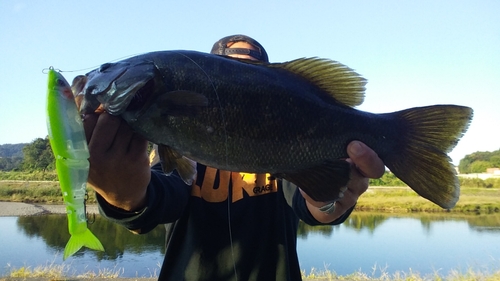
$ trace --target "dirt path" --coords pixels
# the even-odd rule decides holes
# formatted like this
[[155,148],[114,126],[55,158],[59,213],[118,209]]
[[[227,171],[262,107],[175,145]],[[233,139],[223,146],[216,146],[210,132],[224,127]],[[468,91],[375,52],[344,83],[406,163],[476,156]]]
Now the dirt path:
[[[32,203],[10,202],[0,202],[0,217],[5,216],[29,216],[47,214],[66,214],[65,205],[52,205]],[[96,205],[87,205],[87,212],[98,214],[98,209]]]

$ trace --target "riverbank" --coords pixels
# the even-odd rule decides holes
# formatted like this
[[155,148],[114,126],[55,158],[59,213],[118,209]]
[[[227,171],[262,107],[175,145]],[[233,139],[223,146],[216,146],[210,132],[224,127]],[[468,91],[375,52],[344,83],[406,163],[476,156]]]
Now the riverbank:
[[[371,186],[359,199],[356,208],[357,211],[398,212],[402,213],[417,212],[435,213],[446,212],[470,214],[487,214],[500,213],[500,188],[496,187],[484,187],[483,185],[471,186],[461,186],[460,198],[455,207],[450,210],[445,210],[433,203],[421,197],[414,191],[408,187],[400,186]],[[30,203],[38,209],[29,212],[43,213],[44,211],[53,212],[49,204],[63,204],[61,193],[58,182],[44,181],[12,181],[0,180],[0,201],[7,202],[17,202]],[[87,203],[89,207],[96,204],[95,192],[89,189]]]
[[[40,204],[34,203],[12,202],[4,202],[0,201],[0,217],[9,216],[29,216],[49,214],[65,214],[66,212],[65,206],[60,204]],[[98,209],[97,205],[87,205],[87,212],[91,214],[98,214]]]
[[[108,281],[111,279],[114,281],[149,281],[158,280],[155,278],[109,278],[105,277],[101,278],[82,278],[76,277],[54,278],[32,277],[0,277],[0,281],[24,281],[22,280],[31,281],[87,281],[91,280],[98,281]],[[315,280],[308,280],[311,281],[317,281]],[[320,281],[321,279],[316,280]]]
[[[405,281],[410,280],[414,281],[447,280],[473,281],[480,280],[500,280],[500,271],[482,271],[476,272],[472,268],[465,271],[459,270],[452,270],[445,276],[438,277],[437,272],[430,275],[421,275],[417,272],[409,271],[394,273],[377,272],[375,277],[360,272],[341,276],[329,271],[325,272],[319,272],[314,270],[305,272],[303,280],[308,281],[316,281],[325,280],[337,281],[341,280],[348,281]],[[23,266],[14,268],[2,277],[0,275],[0,281],[17,281],[21,280],[34,281],[60,281],[64,280],[73,281],[95,280],[102,281],[112,279],[120,281],[129,281],[133,280],[142,281],[156,280],[156,278],[146,275],[142,278],[121,278],[119,270],[117,272],[104,270],[106,277],[102,277],[101,272],[95,273],[90,278],[87,274],[75,276],[65,276],[74,271],[63,266],[62,274],[52,277],[48,277],[39,273],[38,266],[28,265]],[[7,202],[0,202],[0,216],[36,216],[29,219],[36,221],[44,219],[44,214],[64,214],[65,210],[64,205],[55,205],[28,203]],[[52,274],[56,271],[49,264],[48,268],[42,266],[41,271],[48,272]],[[456,213],[427,214],[430,216],[448,216],[459,215]],[[96,205],[92,205],[88,208],[93,212],[97,212]],[[51,231],[49,235],[57,235]],[[28,277],[13,277],[15,276],[30,276]],[[30,221],[30,226],[34,223]],[[477,215],[473,217],[481,217]]]
[[[463,214],[486,214],[499,213],[500,207],[500,193],[498,188],[470,187],[462,188],[461,197],[455,208],[450,211],[444,210],[417,195],[414,191],[406,187],[390,187],[372,186],[360,199],[357,206],[357,211],[370,211],[400,213],[426,213],[430,215],[442,215],[449,216]],[[34,216],[50,214],[66,214],[65,207],[62,203],[59,187],[53,182],[5,182],[0,182],[0,206],[0,217],[7,217]],[[477,280],[500,280],[500,271],[484,273],[480,272],[462,272],[443,277],[431,276],[421,276],[410,271],[401,273],[397,276],[391,276],[383,274],[381,278],[376,278],[357,273],[345,276],[340,276],[330,272],[318,274],[308,273],[304,280],[309,281],[319,281],[324,280],[337,281],[341,280],[348,281],[394,281],[411,280],[415,281],[440,280],[458,280],[462,281]],[[119,281],[130,281],[134,280],[143,281],[156,280],[156,278],[84,277],[69,276],[57,277],[50,277],[35,275],[27,275],[28,277],[14,277],[0,276],[0,281],[17,281],[21,280],[34,281],[80,281],[95,280],[102,281],[111,279]],[[87,208],[88,213],[98,214],[98,209],[94,199],[93,192],[89,192],[90,198]]]

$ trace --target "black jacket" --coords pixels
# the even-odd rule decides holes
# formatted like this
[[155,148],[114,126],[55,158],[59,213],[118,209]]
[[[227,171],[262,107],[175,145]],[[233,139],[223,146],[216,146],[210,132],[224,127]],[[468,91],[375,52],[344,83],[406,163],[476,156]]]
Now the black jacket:
[[[160,224],[166,224],[167,234],[166,253],[159,280],[240,280],[302,280],[296,249],[297,230],[299,219],[310,225],[319,224],[308,211],[304,200],[296,186],[286,181],[276,180],[266,175],[243,174],[225,171],[221,171],[198,164],[198,174],[196,184],[192,187],[188,186],[174,173],[168,177],[161,173],[159,166],[153,167],[151,181],[148,187],[148,204],[141,212],[132,213],[121,211],[111,206],[98,196],[101,214],[137,233],[146,233]],[[331,224],[341,224],[350,214],[351,210]]]

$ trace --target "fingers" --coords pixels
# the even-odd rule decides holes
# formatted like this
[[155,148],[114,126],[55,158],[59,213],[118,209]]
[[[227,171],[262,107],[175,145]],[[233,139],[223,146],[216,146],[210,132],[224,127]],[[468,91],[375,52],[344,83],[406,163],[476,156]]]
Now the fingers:
[[121,118],[112,116],[106,113],[98,114],[97,120],[92,132],[92,135],[89,142],[89,150],[95,152],[102,153],[106,152],[111,148],[116,137],[121,124]]
[[129,125],[120,117],[113,116],[107,113],[100,114],[87,114],[84,118],[84,124],[90,155],[89,161],[92,167],[97,168],[106,163],[111,162],[122,163],[131,159],[136,159],[132,161],[142,162],[148,159],[147,154],[148,141],[141,136],[133,132]]
[[132,158],[139,158],[145,155],[146,155],[149,162],[149,156],[147,156],[147,153],[148,146],[149,142],[146,139],[139,135],[134,133],[131,138],[129,146],[128,151]]
[[[350,177],[351,179],[347,185],[347,189],[344,193],[344,198],[354,198],[352,203],[355,203],[360,195],[364,193],[368,188],[369,184],[369,178],[363,175],[355,165],[352,165]],[[349,196],[351,197],[347,196],[346,195],[351,195]]]
[[347,146],[347,151],[351,161],[355,164],[360,173],[365,177],[372,178],[379,178],[383,175],[385,171],[385,167],[383,162],[374,151],[363,143],[358,141],[353,141]]
[[99,116],[96,114],[86,114],[82,116],[82,118],[83,124],[86,137],[87,143],[90,143],[90,140],[97,122]]
[[124,120],[120,118],[118,118],[120,123],[119,124],[117,131],[112,144],[113,153],[118,153],[127,154],[129,151],[131,147],[132,140],[134,139],[134,133],[130,126]]
[[330,214],[323,213],[317,209],[329,202],[317,202],[311,199],[306,193],[301,190],[302,195],[305,199],[309,210],[314,217],[320,222],[327,223],[332,221],[338,218],[355,205],[359,197],[368,189],[369,183],[369,178],[379,178],[385,173],[385,167],[383,162],[374,151],[363,143],[358,141],[353,141],[348,145],[347,150],[349,158],[345,160],[351,164],[350,179],[342,196],[339,200],[335,202],[335,210]]
[[111,115],[107,113],[103,113],[101,114],[89,114],[84,117],[84,125],[88,142],[89,142],[89,150],[96,152],[110,152],[127,153],[130,147],[133,147],[135,143],[143,143],[144,139],[140,136],[136,136],[130,127],[122,118]]
[[145,196],[147,188],[151,175],[147,153],[148,141],[134,133],[130,126],[120,117],[116,117],[104,112],[105,113],[92,113],[84,116],[84,124],[90,155],[89,159],[90,165],[88,181],[93,188],[110,204],[125,210],[134,210],[139,208],[144,205]]

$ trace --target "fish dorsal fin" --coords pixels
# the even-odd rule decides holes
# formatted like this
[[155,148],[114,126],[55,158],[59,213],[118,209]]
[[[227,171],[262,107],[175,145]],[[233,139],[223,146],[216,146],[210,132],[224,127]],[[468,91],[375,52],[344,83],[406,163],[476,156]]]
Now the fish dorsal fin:
[[287,70],[303,77],[325,91],[337,101],[345,105],[352,107],[362,104],[364,99],[365,86],[368,81],[352,69],[338,62],[331,60],[314,57],[312,58],[302,58],[282,63],[273,63],[268,66],[281,68]]

